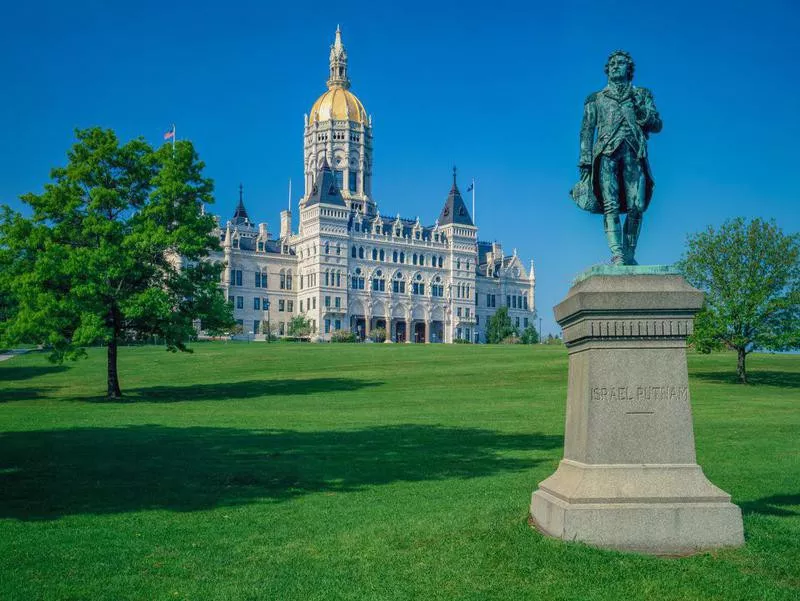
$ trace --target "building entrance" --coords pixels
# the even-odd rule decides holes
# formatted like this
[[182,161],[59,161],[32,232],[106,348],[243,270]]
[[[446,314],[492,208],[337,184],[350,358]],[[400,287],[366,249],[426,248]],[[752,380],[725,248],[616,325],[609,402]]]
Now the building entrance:
[[398,321],[395,326],[395,342],[400,343],[405,342],[407,338],[406,325],[405,321]]

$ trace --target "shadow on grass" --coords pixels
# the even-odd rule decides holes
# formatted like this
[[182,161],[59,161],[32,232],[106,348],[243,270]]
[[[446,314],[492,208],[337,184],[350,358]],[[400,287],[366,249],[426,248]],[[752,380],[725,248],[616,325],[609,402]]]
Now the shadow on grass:
[[2,380],[0,380],[0,403],[10,402],[15,401],[32,400],[44,398],[48,395],[42,393],[43,391],[51,389],[51,387],[23,388],[3,388],[2,384]]
[[[748,385],[763,385],[790,388],[796,388],[800,387],[800,372],[770,371],[765,371],[759,370],[747,373]],[[712,383],[735,384],[739,384],[739,378],[734,370],[729,372],[723,371],[716,371],[690,372],[690,376]]]
[[7,382],[12,381],[25,380],[45,375],[67,371],[69,367],[62,365],[18,366],[12,365],[4,365],[5,362],[0,363],[0,382]]
[[278,502],[317,492],[346,493],[393,482],[470,478],[529,469],[537,462],[517,452],[561,448],[562,436],[505,434],[482,429],[413,425],[386,426],[347,431],[246,430],[202,427],[180,428],[147,425],[118,428],[90,428],[0,434],[0,517],[24,520],[51,519],[73,514],[103,514],[156,509],[191,511],[263,501]]
[[[182,386],[158,386],[123,389],[123,401],[132,402],[173,403],[171,402],[244,399],[265,396],[287,396],[339,392],[349,392],[381,385],[380,381],[369,381],[350,378],[315,378],[309,379],[258,380],[239,381],[227,383],[197,384]],[[106,402],[116,403],[120,401],[110,401],[105,397],[94,397],[77,399],[92,402]]]
[[786,517],[790,517],[800,515],[800,510],[786,508],[790,506],[800,506],[800,494],[781,494],[762,498],[754,501],[741,503],[740,506],[744,514],[753,513],[758,513],[764,515]]
[[52,386],[9,387],[12,382],[17,382],[51,374],[67,371],[69,367],[61,365],[24,366],[8,365],[4,361],[0,365],[0,403],[14,401],[37,399],[47,396],[40,393],[45,390],[52,390]]

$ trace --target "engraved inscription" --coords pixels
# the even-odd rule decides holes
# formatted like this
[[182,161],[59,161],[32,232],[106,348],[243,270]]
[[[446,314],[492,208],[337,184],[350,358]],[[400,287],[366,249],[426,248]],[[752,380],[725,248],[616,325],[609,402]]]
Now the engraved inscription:
[[591,400],[596,401],[634,401],[638,402],[663,401],[688,401],[688,387],[684,386],[620,386],[618,387],[593,387],[591,390]]

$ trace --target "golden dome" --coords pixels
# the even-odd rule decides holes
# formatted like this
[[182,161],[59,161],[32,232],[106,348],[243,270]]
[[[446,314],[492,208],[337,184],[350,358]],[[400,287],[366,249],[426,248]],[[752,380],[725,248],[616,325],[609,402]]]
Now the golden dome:
[[365,125],[369,124],[367,113],[363,105],[353,93],[346,89],[337,86],[330,89],[317,99],[311,109],[309,117],[309,124],[319,121],[320,122],[334,120],[353,121]]

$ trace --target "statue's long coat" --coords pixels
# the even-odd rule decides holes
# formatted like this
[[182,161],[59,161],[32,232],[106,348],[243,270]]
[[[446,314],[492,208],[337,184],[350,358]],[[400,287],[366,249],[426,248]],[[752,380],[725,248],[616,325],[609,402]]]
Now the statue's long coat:
[[[588,96],[585,102],[583,119],[580,135],[580,166],[591,166],[591,181],[595,196],[599,202],[601,213],[603,200],[599,180],[599,157],[603,154],[611,154],[621,144],[629,142],[642,162],[645,179],[645,199],[644,210],[649,205],[654,185],[647,155],[647,140],[650,133],[657,133],[662,129],[662,123],[655,106],[652,93],[646,88],[629,87],[622,96],[617,96],[609,86]],[[624,186],[620,186],[620,212],[627,213],[627,202]],[[623,136],[625,126],[627,124],[628,134]]]

